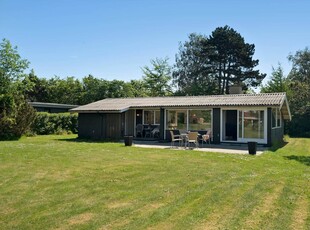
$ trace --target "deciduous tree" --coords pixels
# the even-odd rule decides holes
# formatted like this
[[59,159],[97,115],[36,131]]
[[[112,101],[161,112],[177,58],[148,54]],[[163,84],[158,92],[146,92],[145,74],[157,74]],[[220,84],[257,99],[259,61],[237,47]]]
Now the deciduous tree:
[[171,83],[171,68],[168,63],[168,58],[163,59],[157,58],[155,59],[150,61],[151,63],[151,67],[146,66],[142,68],[143,74],[143,81],[146,89],[147,89],[149,96],[155,97],[158,96],[165,96],[170,95],[172,94]]
[[35,116],[33,108],[28,104],[24,98],[22,91],[19,91],[21,86],[20,82],[24,76],[24,70],[28,68],[29,62],[25,59],[21,58],[17,51],[17,47],[12,47],[11,43],[7,40],[3,39],[2,43],[0,43],[0,139],[5,139],[18,138],[27,131],[31,124]]

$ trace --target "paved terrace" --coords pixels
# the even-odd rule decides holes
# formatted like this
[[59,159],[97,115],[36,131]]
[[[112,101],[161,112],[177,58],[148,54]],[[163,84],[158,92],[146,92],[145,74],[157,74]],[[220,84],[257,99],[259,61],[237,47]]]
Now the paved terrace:
[[[248,152],[248,148],[246,144],[219,144],[221,145],[205,144],[201,145],[201,142],[199,148],[192,148],[194,147],[188,148],[189,147],[180,146],[176,143],[171,149],[171,143],[161,143],[157,141],[140,141],[134,140],[133,142],[133,146],[137,147],[146,148],[155,148],[166,149],[185,150],[189,150],[207,152],[214,152],[232,154],[249,154]],[[260,155],[261,154],[269,148],[258,145],[256,155]]]

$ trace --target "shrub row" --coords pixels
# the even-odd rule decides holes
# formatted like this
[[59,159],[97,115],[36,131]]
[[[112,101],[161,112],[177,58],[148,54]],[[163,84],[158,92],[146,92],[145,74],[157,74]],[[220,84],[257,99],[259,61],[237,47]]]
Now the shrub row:
[[41,112],[37,112],[36,118],[35,119],[32,125],[31,130],[33,134],[43,135],[52,134],[74,133],[77,133],[78,121],[78,114],[62,113],[53,113]]

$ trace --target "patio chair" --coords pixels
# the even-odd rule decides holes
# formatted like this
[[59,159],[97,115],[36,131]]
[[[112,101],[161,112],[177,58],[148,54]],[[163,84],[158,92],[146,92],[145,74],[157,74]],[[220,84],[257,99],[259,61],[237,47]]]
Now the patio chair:
[[144,129],[144,135],[145,133],[144,137],[147,138],[145,137],[150,137],[151,139],[151,125],[146,126],[148,127],[144,127],[143,131]]
[[170,129],[171,139],[171,149],[173,147],[175,142],[179,142],[179,147],[183,141],[183,140],[180,135],[173,134],[175,133],[171,130]]
[[195,144],[195,147],[199,147],[198,136],[198,132],[189,132],[187,138],[187,144],[189,148],[191,143]]
[[142,124],[138,124],[136,127],[136,136],[137,138],[139,134],[141,136],[139,137],[143,137],[143,125]]
[[203,143],[205,142],[210,144],[211,138],[211,130],[208,130],[206,134],[202,135],[201,141],[202,145],[203,148]]
[[155,137],[159,138],[159,134],[160,132],[158,127],[155,127],[151,132],[152,137],[155,138]]

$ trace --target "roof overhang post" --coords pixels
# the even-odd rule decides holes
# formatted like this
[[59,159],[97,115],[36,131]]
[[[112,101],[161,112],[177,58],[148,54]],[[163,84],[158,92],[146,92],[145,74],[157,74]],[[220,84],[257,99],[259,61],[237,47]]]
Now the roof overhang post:
[[159,127],[160,133],[160,140],[162,140],[163,141],[165,137],[164,133],[165,131],[165,110],[164,108],[160,108],[160,129]]
[[267,146],[270,147],[272,146],[272,108],[268,107],[267,110]]
[[213,132],[213,143],[216,144],[220,144],[221,138],[220,140],[221,131],[220,127],[221,127],[221,109],[219,108],[213,108],[212,112],[213,120],[213,126],[212,124]]

